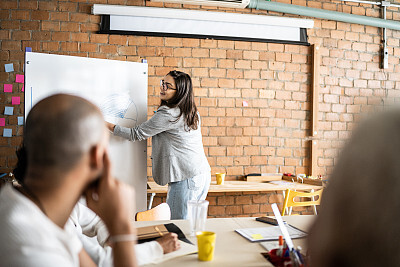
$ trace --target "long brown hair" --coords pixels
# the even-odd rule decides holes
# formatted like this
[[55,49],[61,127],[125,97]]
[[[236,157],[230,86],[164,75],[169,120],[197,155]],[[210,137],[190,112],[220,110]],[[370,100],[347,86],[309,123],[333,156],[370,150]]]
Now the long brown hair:
[[162,100],[160,106],[164,105],[172,108],[179,107],[180,113],[176,121],[183,115],[184,117],[185,123],[189,129],[187,130],[197,130],[199,122],[199,117],[197,113],[197,108],[195,104],[193,90],[192,81],[189,75],[183,72],[174,70],[166,74],[170,76],[174,79],[176,86],[176,93],[172,99],[167,102]]

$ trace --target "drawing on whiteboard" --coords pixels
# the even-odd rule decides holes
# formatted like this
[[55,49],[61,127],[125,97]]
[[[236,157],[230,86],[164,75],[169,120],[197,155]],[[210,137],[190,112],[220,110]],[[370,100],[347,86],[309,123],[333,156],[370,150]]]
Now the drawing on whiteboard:
[[138,120],[138,116],[137,107],[133,100],[130,98],[128,94],[111,94],[101,103],[100,108],[105,118],[106,117],[110,117],[116,119],[124,119],[132,121],[136,125]]

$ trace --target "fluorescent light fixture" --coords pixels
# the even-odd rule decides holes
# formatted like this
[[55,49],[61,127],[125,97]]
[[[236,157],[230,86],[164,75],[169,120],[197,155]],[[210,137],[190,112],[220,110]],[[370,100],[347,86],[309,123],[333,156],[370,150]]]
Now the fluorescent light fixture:
[[307,39],[306,28],[313,28],[313,20],[290,18],[285,18],[274,16],[255,15],[219,12],[164,8],[131,6],[101,5],[95,4],[92,9],[92,13],[102,15],[100,33],[113,34],[123,34],[153,36],[163,36],[236,40],[268,42],[291,43],[308,45]]

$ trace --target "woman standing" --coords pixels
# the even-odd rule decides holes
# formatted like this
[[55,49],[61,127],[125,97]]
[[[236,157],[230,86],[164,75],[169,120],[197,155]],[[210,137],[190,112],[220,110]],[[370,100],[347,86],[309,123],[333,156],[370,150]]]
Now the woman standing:
[[187,219],[187,200],[203,200],[206,198],[211,179],[210,167],[204,152],[200,124],[200,117],[195,104],[191,78],[188,74],[175,70],[169,72],[160,82],[160,95],[161,103],[156,113],[147,121],[133,128],[127,128],[108,123],[108,128],[112,131],[114,135],[122,137],[132,141],[142,141],[152,136],[152,172],[155,182],[160,185],[168,184],[167,202],[171,209],[171,219]]

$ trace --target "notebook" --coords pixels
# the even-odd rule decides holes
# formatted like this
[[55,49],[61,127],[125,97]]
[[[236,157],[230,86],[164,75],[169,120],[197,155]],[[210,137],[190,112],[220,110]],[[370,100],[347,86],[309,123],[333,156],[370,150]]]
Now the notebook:
[[[282,235],[281,231],[279,227],[280,226],[268,226],[270,227],[252,228],[246,228],[234,230],[238,233],[247,239],[252,242],[271,241],[278,240],[280,235]],[[308,235],[304,232],[288,224],[287,225],[288,231],[290,236],[292,239],[301,238],[302,238]]]

